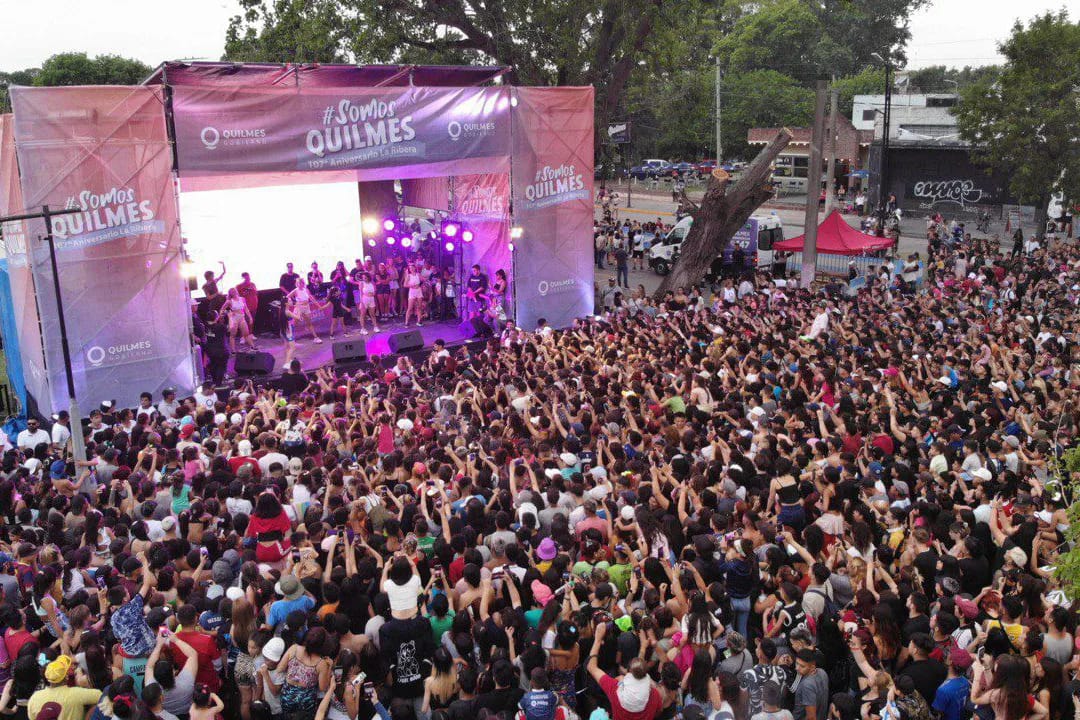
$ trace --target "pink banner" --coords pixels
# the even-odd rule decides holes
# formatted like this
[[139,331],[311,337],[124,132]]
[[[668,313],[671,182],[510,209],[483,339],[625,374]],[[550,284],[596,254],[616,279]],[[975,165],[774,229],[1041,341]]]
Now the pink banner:
[[[166,128],[161,87],[96,87],[12,88],[15,115],[15,138],[26,205],[78,210],[52,220],[77,397],[91,405],[113,398],[123,406],[135,406],[140,390],[157,394],[170,385],[182,392],[192,389],[194,380],[189,334],[189,311],[185,282],[181,275],[181,245],[172,172],[171,145]],[[50,398],[37,398],[44,411],[67,407],[67,391],[51,270],[46,243],[33,243],[29,250],[41,316]],[[31,236],[42,234],[42,223],[35,221]]]
[[573,319],[593,312],[594,287],[592,230],[594,222],[593,185],[593,135],[594,131],[593,88],[515,88],[513,175],[514,222],[523,228],[523,237],[515,243],[514,263],[516,271],[517,320],[521,327],[531,330],[542,316],[554,327],[567,327]]
[[[453,189],[455,216],[461,219],[474,234],[474,241],[463,246],[464,262],[467,267],[478,263],[493,284],[497,270],[502,269],[509,279],[513,277],[512,258],[509,249],[509,220],[510,190],[509,175],[505,173],[485,173],[453,177]],[[507,292],[503,298],[492,298],[502,305],[504,313],[512,317],[511,293]]]
[[260,87],[256,88],[179,86],[173,90],[173,112],[179,167],[184,175],[223,172],[267,172],[363,170],[393,168],[397,178],[453,173],[409,171],[409,167],[482,158],[501,158],[510,155],[509,87],[461,88],[352,88]]

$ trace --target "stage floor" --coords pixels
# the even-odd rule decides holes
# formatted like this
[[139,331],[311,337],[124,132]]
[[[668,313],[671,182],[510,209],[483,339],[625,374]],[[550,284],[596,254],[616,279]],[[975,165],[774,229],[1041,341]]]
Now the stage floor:
[[[413,323],[407,328],[400,322],[380,325],[380,332],[361,335],[357,327],[347,327],[348,335],[337,334],[333,341],[329,337],[324,323],[315,323],[323,343],[315,343],[306,328],[296,331],[294,358],[300,361],[302,368],[307,371],[333,365],[333,343],[343,341],[364,342],[368,358],[390,356],[397,357],[389,348],[389,337],[394,334],[415,329],[420,331],[424,340],[424,351],[430,351],[435,341],[441,339],[449,345],[461,344],[471,339],[476,334],[471,325],[454,320],[446,322],[429,321],[417,329]],[[278,377],[284,370],[285,340],[276,334],[265,333],[256,337],[259,351],[271,353],[275,360],[274,368],[269,377]],[[229,358],[228,371],[230,377],[236,377],[234,368],[235,354]],[[246,352],[246,346],[241,342],[237,352]]]

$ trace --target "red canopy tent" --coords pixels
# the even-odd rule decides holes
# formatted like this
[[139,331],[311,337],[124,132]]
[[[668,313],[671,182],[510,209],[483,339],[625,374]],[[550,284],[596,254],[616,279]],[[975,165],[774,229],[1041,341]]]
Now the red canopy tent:
[[[818,227],[817,246],[818,253],[823,254],[854,256],[890,248],[895,242],[891,239],[865,234],[849,226],[837,210],[833,210]],[[802,252],[805,234],[774,243],[774,250]]]

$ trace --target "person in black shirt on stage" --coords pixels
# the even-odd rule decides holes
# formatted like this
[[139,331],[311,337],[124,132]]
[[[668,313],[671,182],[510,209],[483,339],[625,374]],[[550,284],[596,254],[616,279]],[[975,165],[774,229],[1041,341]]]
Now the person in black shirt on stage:
[[295,290],[297,282],[300,277],[298,273],[294,272],[294,268],[293,263],[287,263],[287,271],[281,275],[279,279],[279,287],[282,292],[281,307],[279,313],[279,328],[282,335],[286,334],[288,319],[286,315],[287,296]]
[[472,267],[470,276],[466,282],[466,312],[469,317],[481,316],[486,305],[489,283],[487,275],[482,272],[479,265],[475,263]]

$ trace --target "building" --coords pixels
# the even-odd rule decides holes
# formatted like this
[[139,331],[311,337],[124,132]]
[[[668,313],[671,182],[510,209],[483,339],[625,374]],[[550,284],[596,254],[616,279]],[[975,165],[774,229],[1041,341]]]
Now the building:
[[895,196],[898,207],[907,215],[922,216],[938,212],[947,217],[974,217],[984,209],[998,216],[1004,207],[1016,203],[1008,191],[1007,178],[990,173],[971,158],[971,147],[960,138],[955,117],[952,112],[959,99],[956,94],[910,94],[894,93],[891,97],[888,158],[886,187],[880,197],[882,140],[884,136],[884,95],[858,95],[853,98],[852,124],[874,134],[867,165],[870,172],[868,197],[875,206],[879,197],[887,201],[890,194]]
[[[809,173],[809,159],[812,128],[806,127],[787,128],[792,135],[791,143],[776,157],[773,179],[779,193],[791,193],[806,194],[808,185]],[[851,188],[857,184],[856,172],[866,168],[869,148],[873,138],[873,129],[858,130],[845,116],[838,116],[837,121],[836,158],[834,180]],[[763,146],[775,137],[780,128],[751,128],[748,132],[748,144]],[[823,164],[822,173],[826,170]]]
[[[958,134],[956,120],[951,111],[958,101],[958,96],[953,94],[907,94],[893,93],[891,99],[890,140],[945,138]],[[883,136],[883,116],[885,95],[856,95],[853,99],[852,122],[857,129],[873,131],[875,140]]]

